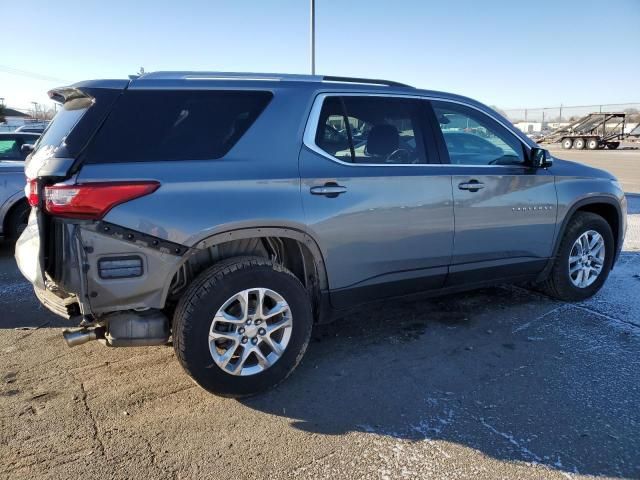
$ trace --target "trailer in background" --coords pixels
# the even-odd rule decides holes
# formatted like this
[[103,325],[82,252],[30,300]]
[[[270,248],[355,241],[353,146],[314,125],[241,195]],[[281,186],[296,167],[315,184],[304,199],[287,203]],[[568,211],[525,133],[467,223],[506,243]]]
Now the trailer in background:
[[592,113],[587,115],[570,125],[559,128],[538,139],[538,143],[560,143],[564,149],[582,149],[586,148],[591,150],[607,148],[611,149],[615,149],[619,147],[621,141],[629,135],[625,133],[626,113],[610,112],[603,112],[601,113]]

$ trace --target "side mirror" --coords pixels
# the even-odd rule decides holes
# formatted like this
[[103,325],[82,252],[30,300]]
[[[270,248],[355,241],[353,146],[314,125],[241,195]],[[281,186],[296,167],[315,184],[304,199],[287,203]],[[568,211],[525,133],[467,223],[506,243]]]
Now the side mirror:
[[535,168],[547,168],[553,165],[553,159],[549,151],[538,147],[533,147],[530,153],[530,165]]
[[34,145],[32,144],[23,144],[21,147],[21,152],[26,155],[30,154],[34,149]]

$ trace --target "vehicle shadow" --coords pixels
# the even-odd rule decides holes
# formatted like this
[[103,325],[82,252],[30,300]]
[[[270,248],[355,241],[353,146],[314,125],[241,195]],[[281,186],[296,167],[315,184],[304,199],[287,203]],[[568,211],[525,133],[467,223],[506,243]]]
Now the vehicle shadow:
[[[355,431],[375,435],[390,442],[405,441],[420,451],[420,458],[446,453],[449,443],[463,445],[500,460],[538,463],[558,471],[607,476],[636,476],[640,472],[638,395],[638,342],[629,343],[629,332],[614,329],[586,307],[573,307],[519,287],[499,287],[426,301],[404,300],[383,303],[315,331],[308,353],[294,375],[278,388],[262,396],[241,400],[249,408],[290,419],[292,428],[324,435],[340,435]],[[588,342],[597,337],[601,343],[595,348]]]

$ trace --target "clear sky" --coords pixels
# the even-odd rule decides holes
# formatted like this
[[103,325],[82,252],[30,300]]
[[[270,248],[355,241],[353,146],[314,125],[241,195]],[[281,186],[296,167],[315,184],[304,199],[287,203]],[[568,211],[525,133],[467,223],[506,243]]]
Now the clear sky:
[[[460,93],[502,108],[640,102],[640,0],[451,0],[316,0],[317,34],[316,72],[322,74],[393,79],[419,87]],[[309,73],[309,0],[27,0],[0,0],[3,23],[0,44],[0,95],[8,106],[29,107],[31,101],[45,102],[48,88],[76,81],[95,78],[123,78],[143,67],[147,70],[189,70]],[[43,78],[31,78],[33,72]]]

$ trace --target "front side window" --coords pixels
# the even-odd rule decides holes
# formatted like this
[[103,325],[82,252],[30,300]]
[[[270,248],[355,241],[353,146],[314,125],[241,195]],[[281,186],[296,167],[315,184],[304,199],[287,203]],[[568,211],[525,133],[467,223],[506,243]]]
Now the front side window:
[[484,114],[468,107],[448,102],[433,102],[434,111],[444,139],[451,163],[465,165],[519,165],[524,163],[524,154],[523,147],[520,141],[503,127]]
[[422,133],[423,106],[417,100],[394,97],[366,96],[334,96],[325,98],[321,112],[315,140],[318,147],[337,159],[358,164],[423,164],[427,162]]

